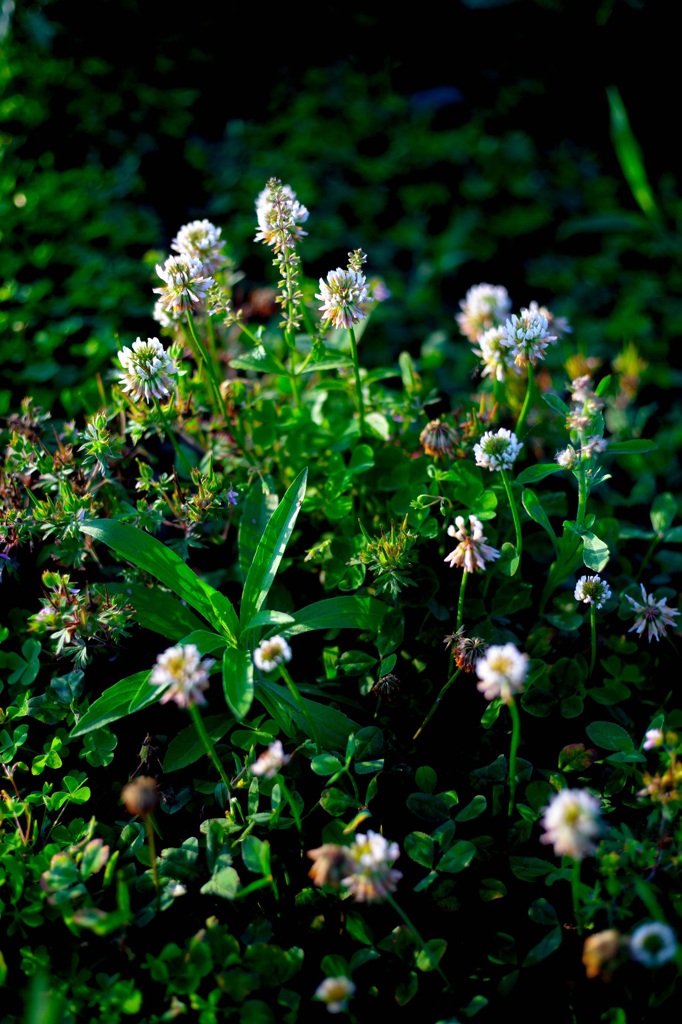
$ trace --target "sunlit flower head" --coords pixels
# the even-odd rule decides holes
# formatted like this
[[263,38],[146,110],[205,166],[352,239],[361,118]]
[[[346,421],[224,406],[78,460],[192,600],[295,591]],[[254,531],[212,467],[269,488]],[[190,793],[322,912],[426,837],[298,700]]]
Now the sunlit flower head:
[[212,278],[206,274],[200,260],[185,254],[169,256],[163,266],[157,264],[156,271],[159,277],[166,283],[153,291],[161,296],[161,301],[166,312],[178,315],[202,306],[208,289],[213,282]]
[[164,691],[160,699],[161,704],[173,700],[179,707],[187,707],[191,705],[206,705],[206,700],[203,693],[209,686],[209,671],[215,662],[210,658],[202,662],[198,648],[192,644],[173,646],[160,654],[151,673],[150,684],[155,687],[164,686]]
[[506,703],[510,703],[513,699],[514,694],[522,691],[528,671],[529,658],[511,642],[501,646],[490,646],[483,657],[476,662],[475,671],[479,679],[477,688],[489,702],[499,697]]
[[540,838],[541,843],[553,845],[555,856],[567,855],[578,861],[596,850],[595,841],[602,831],[600,801],[585,790],[575,789],[564,789],[552,797],[542,816],[542,822],[545,832]]
[[277,740],[270,745],[266,751],[262,752],[256,761],[249,766],[249,770],[253,775],[269,779],[274,777],[280,769],[289,762],[290,756],[285,754],[282,745],[281,741]]
[[578,452],[570,445],[566,448],[558,452],[555,457],[555,460],[560,467],[564,469],[572,469],[577,465],[579,458]]
[[649,968],[656,968],[672,960],[676,954],[678,945],[676,935],[672,928],[663,922],[649,922],[638,927],[631,935],[629,941],[629,949],[632,959]]
[[476,516],[470,514],[467,527],[465,518],[461,516],[456,517],[454,525],[450,525],[447,531],[448,535],[456,538],[459,542],[456,548],[445,557],[444,561],[448,562],[453,568],[457,566],[468,572],[484,571],[487,563],[495,560],[501,555],[499,551],[486,543],[482,525]]
[[483,468],[487,468],[492,471],[497,471],[510,469],[514,463],[523,445],[518,440],[517,435],[504,427],[495,432],[489,431],[483,434],[479,442],[473,446],[476,464]]
[[175,382],[172,377],[178,372],[175,364],[161,342],[156,338],[148,338],[145,342],[138,338],[130,347],[124,347],[118,354],[118,358],[125,372],[119,379],[124,392],[128,392],[134,401],[144,400],[150,402],[154,399],[166,399],[175,391]]
[[516,364],[520,366],[534,365],[539,360],[544,358],[546,347],[552,342],[556,340],[556,336],[550,333],[547,318],[537,310],[527,309],[522,309],[519,315],[514,314],[506,320],[504,327],[504,336],[500,342],[509,348]]
[[354,983],[348,978],[344,976],[326,978],[317,988],[315,994],[316,999],[326,1004],[328,1012],[335,1014],[346,1010],[349,998],[353,996],[356,990]]
[[511,309],[511,303],[506,289],[502,286],[494,286],[487,283],[481,283],[470,288],[467,292],[464,300],[460,302],[461,313],[456,314],[455,318],[462,333],[472,342],[478,341],[483,333],[491,328],[499,325],[508,315]]
[[455,428],[439,419],[435,419],[429,422],[420,433],[420,442],[426,454],[436,457],[453,457],[459,439],[459,435]]
[[292,656],[291,650],[287,642],[283,637],[278,635],[262,640],[253,654],[253,660],[256,667],[260,670],[265,672],[269,672],[282,663],[289,662]]
[[658,601],[654,600],[653,594],[647,594],[644,585],[640,583],[642,598],[642,603],[626,595],[626,598],[636,614],[636,619],[629,632],[635,631],[641,637],[646,629],[648,642],[654,639],[658,641],[666,635],[667,627],[676,627],[675,618],[680,615],[679,611],[667,607],[667,599],[663,598]]
[[210,276],[223,267],[227,262],[223,252],[223,243],[220,237],[222,229],[215,227],[208,219],[192,221],[183,226],[171,243],[171,248],[179,253],[200,261],[205,275]]
[[353,324],[365,319],[366,314],[361,307],[372,301],[368,289],[366,279],[363,272],[349,268],[345,270],[338,268],[329,272],[326,280],[319,278],[320,292],[314,296],[324,302],[320,309],[323,320],[329,320],[335,328],[350,328]]
[[402,873],[391,866],[401,853],[396,842],[390,843],[380,834],[368,830],[367,834],[356,834],[353,844],[345,849],[348,875],[341,880],[341,884],[351,892],[357,902],[379,902],[395,890]]
[[517,375],[522,371],[516,364],[509,348],[501,343],[504,336],[504,328],[500,326],[490,328],[480,335],[477,340],[478,348],[474,349],[474,354],[480,358],[484,365],[481,376],[488,376],[500,382],[504,381],[510,370]]
[[611,590],[607,583],[597,575],[592,576],[584,575],[577,582],[574,592],[574,596],[577,601],[589,604],[594,604],[597,609],[602,608],[604,604],[611,596]]
[[645,740],[643,744],[643,749],[648,750],[657,748],[663,745],[664,741],[664,733],[662,729],[658,728],[654,728],[647,731],[645,735]]
[[259,194],[256,201],[256,212],[258,229],[254,240],[274,247],[276,251],[292,246],[299,239],[307,234],[300,226],[308,220],[309,210],[297,200],[296,194],[289,185],[284,185],[274,177]]

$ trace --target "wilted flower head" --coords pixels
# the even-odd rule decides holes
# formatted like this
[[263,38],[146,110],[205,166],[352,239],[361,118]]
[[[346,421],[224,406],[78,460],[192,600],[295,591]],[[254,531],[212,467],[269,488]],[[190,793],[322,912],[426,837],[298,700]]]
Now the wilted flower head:
[[588,936],[584,943],[582,957],[582,961],[586,969],[587,978],[593,978],[601,976],[608,979],[620,950],[624,943],[624,939],[616,929],[609,929]]
[[164,703],[173,700],[179,707],[187,707],[194,704],[205,705],[206,701],[203,693],[209,686],[209,671],[215,662],[211,659],[201,661],[199,649],[193,644],[173,646],[157,656],[157,664],[152,669],[150,684],[156,687],[166,686],[159,702]]
[[429,421],[420,434],[420,441],[426,454],[436,457],[443,456],[452,457],[459,439],[458,433],[455,428],[439,419]]
[[121,800],[129,813],[144,818],[153,812],[159,804],[160,795],[156,779],[148,776],[140,776],[124,786],[121,792]]
[[256,761],[249,766],[249,770],[253,775],[263,777],[269,779],[274,777],[281,768],[289,762],[290,756],[285,754],[282,745],[281,741],[277,740],[270,745],[266,751],[262,752]]
[[529,660],[528,655],[522,652],[511,642],[501,646],[490,646],[483,657],[476,662],[475,671],[479,679],[477,688],[489,702],[500,696],[505,703],[510,703],[515,693],[522,691],[527,674]]
[[299,225],[307,221],[310,212],[297,199],[296,194],[289,185],[283,185],[279,179],[272,178],[258,196],[256,202],[256,213],[258,224],[258,229],[254,240],[263,242],[274,247],[276,251],[292,246],[300,238],[308,234]]
[[252,655],[254,663],[259,670],[266,672],[270,672],[277,666],[283,663],[291,660],[292,654],[291,650],[287,642],[283,637],[278,635],[262,640]]
[[543,359],[548,344],[556,340],[556,336],[549,333],[548,320],[536,309],[522,309],[519,315],[513,314],[506,322],[504,326],[504,336],[500,342],[509,348],[517,366],[526,366],[530,363],[534,365],[539,359]]
[[480,358],[484,365],[482,372],[482,377],[488,376],[500,382],[504,380],[509,370],[517,374],[521,372],[508,348],[501,342],[504,336],[504,328],[499,326],[489,328],[477,338],[478,348],[474,349],[474,354]]
[[546,831],[540,840],[543,844],[553,844],[555,856],[567,855],[578,861],[595,850],[595,840],[601,832],[601,806],[599,801],[585,790],[571,789],[564,789],[552,797],[542,816],[542,823]]
[[579,456],[577,451],[569,444],[567,448],[556,453],[555,460],[559,466],[565,469],[572,469],[577,465]]
[[589,576],[584,574],[577,582],[574,592],[574,596],[577,601],[589,604],[594,604],[597,609],[600,609],[611,596],[611,590],[607,583],[601,579],[599,575]]
[[327,1004],[327,1011],[334,1014],[347,1010],[347,1000],[355,993],[356,987],[350,979],[344,976],[326,978],[316,989],[315,998]]
[[324,302],[320,309],[323,320],[329,320],[335,328],[349,328],[354,324],[366,318],[362,306],[372,301],[364,274],[358,269],[353,269],[349,263],[348,269],[337,268],[328,273],[327,280],[319,279],[320,292],[314,296]]
[[640,926],[630,935],[629,946],[631,958],[646,967],[653,968],[659,967],[673,959],[677,951],[677,938],[672,928],[663,922],[650,922]]
[[505,470],[511,468],[523,446],[518,440],[517,435],[504,427],[495,432],[489,431],[483,434],[479,442],[473,446],[476,464],[481,467],[494,471]]
[[648,642],[655,638],[658,642],[665,635],[668,627],[675,627],[675,617],[679,616],[679,611],[667,607],[667,599],[663,598],[658,601],[654,600],[653,594],[647,594],[644,585],[640,584],[642,596],[642,603],[626,595],[626,599],[632,607],[637,617],[629,632],[635,631],[641,637],[646,628]]
[[321,847],[308,851],[306,856],[314,862],[309,872],[309,876],[315,885],[320,886],[329,885],[338,889],[343,877],[347,874],[348,866],[346,855],[346,848],[335,844],[323,844]]
[[453,647],[453,657],[457,668],[470,674],[475,671],[475,667],[479,660],[483,658],[489,646],[487,642],[480,637],[466,637],[463,625],[453,634],[448,635],[445,639],[446,649]]
[[221,229],[215,227],[208,219],[192,221],[183,226],[171,243],[171,248],[179,253],[200,261],[205,275],[210,276],[220,269],[227,263],[223,252],[223,243],[220,238]]
[[458,546],[443,560],[450,563],[451,567],[460,566],[466,572],[484,571],[487,562],[493,561],[499,557],[500,552],[485,542],[482,524],[475,515],[469,515],[469,528],[467,530],[465,518],[461,516],[456,517],[455,524],[448,527],[447,534],[459,540]]
[[175,389],[175,383],[171,376],[177,373],[177,368],[161,342],[156,338],[149,338],[144,342],[139,338],[132,344],[132,348],[124,347],[118,354],[118,358],[125,372],[119,379],[124,392],[129,392],[132,399],[137,401],[143,398],[149,403],[153,398],[162,399],[169,397]]
[[163,307],[167,312],[179,315],[203,304],[209,286],[213,284],[212,278],[206,273],[200,260],[185,254],[169,256],[163,266],[157,265],[156,270],[159,277],[166,283],[153,291],[160,295]]
[[391,866],[401,853],[396,842],[388,843],[386,839],[378,833],[368,830],[367,834],[356,834],[353,844],[345,849],[347,876],[340,881],[353,895],[357,902],[378,902],[394,891],[402,874]]
[[511,303],[506,289],[502,286],[494,286],[487,283],[482,283],[469,289],[466,294],[465,299],[460,302],[461,313],[456,314],[455,318],[462,333],[472,342],[479,340],[481,334],[491,328],[499,325],[509,314],[511,307]]

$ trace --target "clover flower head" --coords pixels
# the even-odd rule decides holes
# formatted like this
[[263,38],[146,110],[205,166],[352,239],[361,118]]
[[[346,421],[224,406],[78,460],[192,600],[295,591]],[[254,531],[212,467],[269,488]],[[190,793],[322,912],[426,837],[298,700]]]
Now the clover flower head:
[[203,305],[208,288],[213,284],[212,278],[206,274],[200,260],[183,253],[177,256],[169,256],[163,266],[156,265],[156,273],[165,282],[163,286],[154,289],[155,293],[160,295],[163,306],[166,312],[179,315]]
[[172,377],[177,373],[177,369],[171,357],[165,350],[162,343],[156,338],[149,338],[143,342],[139,337],[130,348],[126,346],[118,354],[118,359],[125,372],[119,379],[124,392],[128,392],[134,401],[144,400],[149,403],[153,398],[164,399],[171,396],[175,388],[175,383]]
[[483,531],[482,522],[475,516],[470,514],[467,528],[466,522],[463,516],[458,516],[455,520],[455,524],[448,526],[447,534],[456,538],[459,542],[456,548],[445,557],[444,561],[448,562],[453,568],[457,566],[462,567],[465,572],[485,571],[486,564],[497,559],[500,554],[498,550],[487,544]]
[[169,648],[158,656],[150,678],[150,684],[155,687],[164,686],[164,690],[159,703],[166,703],[172,700],[180,707],[188,707],[192,705],[206,705],[206,700],[203,693],[209,686],[209,672],[214,663],[212,659],[201,660],[200,652],[193,643]]
[[179,253],[200,261],[205,275],[210,276],[223,267],[227,262],[223,252],[223,243],[220,237],[221,229],[214,226],[208,219],[192,221],[181,228],[171,244],[171,248]]
[[611,590],[606,581],[602,580],[599,575],[589,576],[584,574],[577,582],[574,592],[574,596],[577,601],[589,604],[594,604],[597,609],[602,608],[604,604],[611,596]]
[[152,313],[153,319],[163,328],[168,329],[173,328],[177,323],[180,317],[168,313],[165,308],[164,301],[160,298],[155,301]]
[[463,335],[473,342],[478,341],[483,333],[491,328],[499,325],[508,315],[511,309],[511,303],[507,290],[502,286],[494,286],[487,283],[481,283],[470,288],[467,292],[464,300],[460,302],[461,313],[456,314],[455,318]]
[[544,358],[545,351],[549,343],[556,340],[556,336],[550,333],[547,318],[536,309],[523,308],[519,315],[514,314],[506,320],[504,327],[504,336],[500,343],[510,349],[516,364],[520,366],[534,365],[539,360]]
[[345,850],[348,874],[341,880],[341,884],[351,892],[357,902],[380,902],[388,894],[394,892],[402,874],[391,866],[401,853],[396,842],[390,843],[378,833],[368,830],[367,834],[356,834],[354,842]]
[[514,694],[522,691],[528,671],[529,658],[512,643],[499,646],[490,646],[483,657],[476,662],[475,671],[479,679],[477,688],[489,702],[500,696],[505,703],[512,703]]
[[518,375],[522,371],[516,364],[510,351],[502,342],[504,336],[504,329],[501,325],[490,328],[479,335],[477,340],[478,348],[474,349],[474,354],[480,358],[484,365],[481,375],[483,377],[488,376],[500,382],[504,380],[510,370]]
[[327,977],[317,988],[315,994],[316,999],[326,1004],[328,1012],[335,1014],[347,1010],[348,999],[354,995],[356,988],[353,982],[345,976]]
[[578,789],[564,789],[552,797],[542,816],[542,823],[545,831],[539,840],[545,844],[553,844],[555,856],[567,855],[579,861],[595,851],[595,840],[602,831],[600,801],[586,791]]
[[626,595],[626,599],[632,607],[637,617],[629,632],[635,631],[641,637],[646,629],[648,642],[654,639],[658,641],[666,635],[667,627],[676,627],[675,618],[680,615],[679,611],[667,607],[667,598],[662,598],[655,602],[653,594],[647,594],[644,585],[640,584],[642,596],[642,603]]
[[256,667],[260,670],[266,672],[270,672],[277,666],[285,662],[290,662],[292,655],[291,650],[286,640],[278,634],[262,641],[253,653],[253,660]]
[[654,728],[647,731],[645,735],[645,740],[643,744],[643,749],[648,750],[660,747],[664,742],[664,733],[662,729],[658,728]]
[[290,756],[285,754],[280,740],[276,740],[268,747],[266,751],[262,752],[256,761],[249,766],[251,774],[268,779],[273,778],[281,768],[289,762]]
[[578,453],[570,444],[566,448],[556,453],[555,460],[561,468],[571,470],[578,464]]
[[355,270],[350,267],[345,270],[338,268],[329,272],[326,280],[319,278],[320,292],[314,296],[322,301],[323,305],[319,308],[322,314],[321,320],[329,320],[335,328],[350,328],[353,324],[365,319],[366,315],[362,306],[372,301],[364,274],[359,270]]
[[314,862],[309,872],[309,876],[316,886],[330,885],[334,888],[338,888],[347,873],[348,863],[346,856],[346,848],[335,844],[324,844],[320,847],[306,852],[308,857]]
[[678,944],[675,933],[671,927],[662,922],[649,922],[638,927],[629,938],[629,949],[632,959],[649,968],[656,968],[672,960],[676,953]]
[[504,427],[495,432],[489,431],[483,434],[479,442],[473,446],[476,464],[483,468],[487,468],[491,471],[509,470],[514,463],[523,445],[518,440],[516,434]]
[[299,225],[307,221],[310,212],[297,199],[296,194],[289,185],[283,185],[279,179],[272,178],[258,196],[256,202],[256,214],[258,227],[254,241],[261,241],[279,251],[284,248],[291,248],[296,241],[307,234]]
[[458,432],[450,425],[438,419],[429,422],[420,433],[420,442],[426,454],[436,457],[444,456],[453,457],[459,438]]

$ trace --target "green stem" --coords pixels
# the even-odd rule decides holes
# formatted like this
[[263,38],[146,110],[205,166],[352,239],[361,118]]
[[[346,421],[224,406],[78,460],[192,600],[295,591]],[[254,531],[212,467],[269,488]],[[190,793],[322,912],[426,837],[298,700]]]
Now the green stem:
[[515,427],[515,432],[520,440],[523,427],[528,414],[535,391],[533,369],[532,363],[529,362],[527,368],[527,388],[526,393],[521,411]]
[[459,630],[462,624],[463,618],[464,596],[468,573],[465,568],[462,573],[462,577],[460,585],[457,613],[456,626],[456,630]]
[[293,797],[280,774],[277,774],[275,782],[279,785],[283,796],[287,802],[291,810],[298,832],[302,834],[302,827],[300,814],[297,806],[293,799]]
[[156,904],[157,914],[160,910],[160,896],[161,898],[160,883],[158,873],[155,846],[154,831],[149,814],[143,816],[150,854],[150,863],[156,894]]
[[582,913],[580,901],[580,881],[581,861],[578,857],[573,860],[571,879],[572,901],[575,920],[576,922],[578,935],[581,935],[583,930]]
[[437,697],[427,715],[419,728],[412,738],[416,741],[429,722],[438,707],[444,698],[447,692],[461,673],[461,669],[457,669],[444,685],[441,689]]
[[646,569],[656,547],[662,538],[657,534],[652,540],[646,551],[641,564],[635,580],[636,584],[640,582],[645,569]]
[[596,661],[596,648],[597,644],[596,633],[596,609],[593,602],[590,606],[590,618],[591,640],[591,653],[588,678],[592,676]]
[[392,907],[405,924],[429,960],[434,970],[438,972],[445,984],[448,991],[451,991],[451,986],[449,981],[432,952],[424,941],[411,920],[390,893],[386,893],[386,900]]
[[299,690],[284,665],[279,665],[280,673],[306,722],[311,736],[316,746],[316,750],[318,755],[322,752],[322,748],[321,744],[315,723],[309,714]]
[[581,529],[585,520],[587,501],[587,483],[585,471],[585,461],[582,456],[583,438],[582,433],[580,436],[580,451],[579,456],[578,479],[579,492],[578,507],[576,518],[576,528]]
[[508,812],[509,818],[513,814],[515,803],[516,779],[517,753],[520,740],[520,731],[521,729],[519,713],[513,696],[511,696],[508,705],[512,721],[512,732],[509,761],[509,786],[510,792]]
[[352,325],[349,329],[351,347],[351,351],[355,380],[360,427],[360,435],[365,434],[364,406],[360,376],[357,345]]
[[188,478],[191,478],[192,467],[178,443],[173,430],[157,398],[153,398],[155,407],[163,425],[164,432],[171,443],[180,464],[182,464]]
[[210,760],[212,761],[219,775],[221,780],[225,786],[229,797],[231,786],[229,779],[221,762],[217,755],[214,745],[207,731],[197,705],[190,702],[188,709],[198,735]]
[[515,529],[516,541],[516,553],[518,558],[517,571],[520,566],[520,562],[522,553],[522,537],[520,521],[518,510],[509,478],[505,470],[501,469],[500,471],[511,511]]
[[191,311],[187,310],[187,320],[190,332],[193,342],[196,347],[205,366],[214,395],[217,406],[221,410],[224,420],[225,426],[228,426],[228,418],[226,406],[218,383],[213,365],[209,355],[199,337]]

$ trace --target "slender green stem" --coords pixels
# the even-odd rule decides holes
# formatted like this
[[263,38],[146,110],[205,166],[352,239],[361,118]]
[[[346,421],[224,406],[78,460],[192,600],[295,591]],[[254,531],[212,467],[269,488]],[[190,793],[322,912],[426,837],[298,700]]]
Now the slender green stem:
[[520,440],[525,421],[531,406],[535,391],[533,368],[532,363],[529,362],[527,366],[527,388],[524,402],[515,427],[515,432]]
[[289,806],[297,828],[298,832],[301,833],[302,829],[301,819],[298,807],[295,802],[291,793],[285,783],[280,773],[276,775],[276,782],[280,787],[283,796]]
[[311,736],[316,746],[317,754],[321,754],[322,748],[316,726],[313,719],[309,714],[299,690],[284,665],[279,665],[280,673],[306,722]]
[[150,857],[150,863],[156,894],[156,904],[157,914],[160,910],[160,900],[161,896],[160,883],[158,873],[154,834],[154,829],[151,820],[150,815],[146,813],[143,817],[149,847]]
[[390,893],[386,893],[386,900],[392,907],[405,924],[410,931],[420,947],[429,960],[434,970],[438,972],[445,984],[448,991],[451,991],[451,986],[448,979],[434,955],[423,939],[411,920]]
[[355,380],[360,427],[360,434],[365,434],[364,406],[360,376],[357,346],[354,329],[351,325],[349,331],[351,346],[351,351]]
[[519,560],[516,572],[520,566],[520,561],[522,553],[522,537],[520,521],[518,510],[513,493],[513,490],[507,472],[502,468],[500,472],[506,492],[515,528],[516,542],[516,553]]
[[217,406],[221,410],[226,427],[228,423],[227,410],[225,404],[216,376],[213,364],[207,351],[199,337],[191,311],[187,310],[187,321],[193,342],[205,366],[214,395]]
[[651,558],[656,547],[662,538],[658,533],[651,541],[644,556],[635,580],[636,584],[640,582],[643,574]]
[[578,935],[582,935],[583,928],[581,902],[580,901],[580,882],[581,860],[578,858],[573,859],[571,879],[572,900],[574,915],[577,927]]
[[188,477],[191,477],[192,467],[177,441],[175,434],[171,426],[165,413],[156,397],[154,397],[153,401],[158,414],[162,422],[164,431],[166,436],[171,443],[175,452],[179,462],[183,467]]
[[450,688],[461,673],[461,669],[457,669],[444,685],[441,689],[437,697],[427,715],[419,728],[413,736],[413,740],[417,740],[429,722]]
[[228,796],[231,789],[231,785],[222,763],[217,755],[214,745],[207,731],[197,705],[190,702],[188,709],[198,735],[210,760],[212,761],[221,779],[227,790]]
[[521,725],[518,709],[514,698],[512,695],[509,700],[508,705],[512,721],[512,733],[509,760],[509,788],[510,792],[509,801],[508,814],[511,818],[515,805],[517,754],[520,738]]
[[301,402],[296,371],[295,370],[295,361],[294,357],[296,352],[295,337],[290,330],[284,330],[285,339],[290,350],[288,374],[293,394],[295,407],[300,410]]
[[576,518],[576,525],[579,529],[583,526],[585,519],[587,503],[587,482],[585,470],[585,460],[582,455],[583,441],[583,437],[581,433],[580,440],[580,446],[578,470],[577,474],[579,491],[578,508]]
[[596,612],[595,603],[590,603],[590,619],[591,641],[591,653],[588,678],[592,676],[596,661],[596,649],[597,645],[596,632]]
[[463,619],[464,597],[468,573],[465,568],[462,573],[462,578],[460,584],[457,613],[456,626],[456,631],[461,627]]

